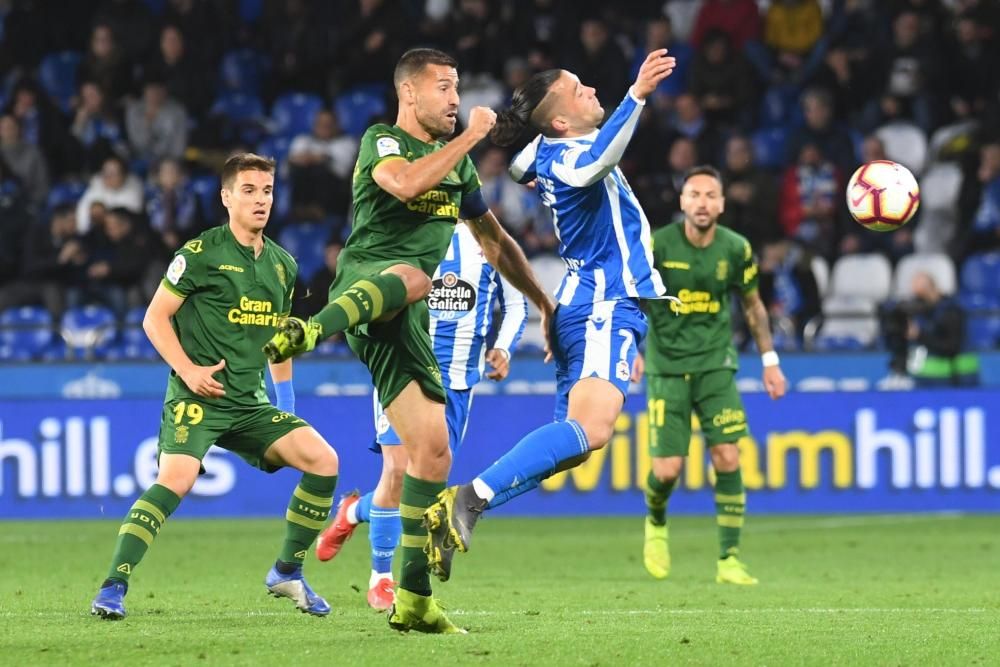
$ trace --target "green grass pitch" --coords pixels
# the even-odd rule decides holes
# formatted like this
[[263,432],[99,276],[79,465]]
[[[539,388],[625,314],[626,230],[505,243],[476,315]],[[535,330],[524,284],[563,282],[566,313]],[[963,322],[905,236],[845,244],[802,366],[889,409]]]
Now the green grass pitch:
[[762,584],[752,590],[714,584],[715,533],[713,517],[677,517],[671,524],[673,571],[668,581],[652,581],[641,565],[642,519],[488,519],[479,525],[472,553],[457,555],[453,580],[435,588],[455,621],[471,630],[468,636],[397,635],[364,601],[368,572],[366,533],[362,528],[333,563],[307,562],[307,577],[335,608],[325,620],[300,614],[288,600],[268,598],[261,582],[276,553],[284,525],[277,520],[172,520],[165,528],[132,580],[126,621],[113,623],[90,617],[89,602],[104,575],[117,526],[116,522],[0,522],[0,663],[14,665],[402,665],[799,665],[943,665],[998,664],[1000,645],[1000,516],[753,517],[749,517],[742,552]]

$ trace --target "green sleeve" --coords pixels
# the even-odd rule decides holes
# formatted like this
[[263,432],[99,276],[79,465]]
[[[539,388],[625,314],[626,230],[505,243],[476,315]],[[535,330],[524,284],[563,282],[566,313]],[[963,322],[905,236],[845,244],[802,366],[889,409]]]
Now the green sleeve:
[[459,166],[459,174],[461,178],[463,187],[463,194],[468,195],[476,191],[481,189],[482,184],[472,159],[466,154]]
[[756,290],[758,286],[758,266],[751,245],[746,239],[742,239],[742,246],[736,246],[735,253],[739,260],[733,264],[740,268],[733,276],[734,282],[733,287],[737,288],[742,294],[748,294]]
[[161,283],[167,290],[182,298],[186,298],[203,287],[205,274],[202,241],[195,239],[187,243],[176,252],[166,271]]
[[283,301],[280,310],[282,314],[286,315],[291,312],[291,308],[294,295],[294,291],[298,270],[296,262],[293,260],[288,262],[286,270],[288,276],[286,282],[286,288],[283,294]]
[[405,149],[398,137],[391,133],[386,126],[375,126],[367,130],[360,143],[357,170],[366,171],[370,174],[378,164],[393,159],[405,159]]

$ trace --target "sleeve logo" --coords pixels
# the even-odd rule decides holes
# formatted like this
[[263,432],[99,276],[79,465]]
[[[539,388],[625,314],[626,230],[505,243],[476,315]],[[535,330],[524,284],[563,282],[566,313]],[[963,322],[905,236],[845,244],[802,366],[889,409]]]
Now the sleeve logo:
[[379,157],[385,157],[389,155],[401,155],[401,149],[398,141],[391,137],[379,137],[376,142],[376,152]]
[[182,255],[177,255],[168,267],[166,274],[167,281],[176,286],[180,279],[186,269],[186,258]]

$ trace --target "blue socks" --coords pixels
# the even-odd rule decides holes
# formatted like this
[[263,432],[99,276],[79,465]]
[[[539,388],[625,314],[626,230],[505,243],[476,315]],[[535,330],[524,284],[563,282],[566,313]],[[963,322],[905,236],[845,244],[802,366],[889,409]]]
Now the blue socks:
[[519,483],[518,486],[504,490],[494,495],[487,505],[487,509],[492,510],[508,502],[513,499],[538,487],[540,484],[548,475],[542,475],[530,479],[524,482]]
[[395,508],[382,508],[373,504],[373,492],[369,492],[360,498],[355,509],[359,523],[370,522],[369,537],[371,552],[372,571],[381,574],[391,574],[393,554],[400,540],[402,529],[399,510]]
[[[488,487],[495,495],[514,490],[523,485],[534,484],[528,490],[538,485],[539,481],[552,473],[561,462],[587,452],[589,448],[586,436],[581,426],[574,419],[548,424],[528,434],[506,454],[477,478]],[[509,495],[508,499],[524,492],[520,492]],[[483,499],[492,501],[492,497]]]

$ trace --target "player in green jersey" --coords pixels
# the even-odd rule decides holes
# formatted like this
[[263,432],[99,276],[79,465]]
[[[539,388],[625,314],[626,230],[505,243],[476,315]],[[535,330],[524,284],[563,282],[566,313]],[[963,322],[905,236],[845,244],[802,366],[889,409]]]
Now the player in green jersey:
[[210,229],[178,250],[147,310],[143,326],[153,345],[171,368],[159,435],[159,469],[156,482],[133,504],[119,529],[110,571],[92,605],[92,613],[107,619],[123,619],[129,578],[164,523],[196,482],[204,455],[213,444],[231,451],[267,473],[288,466],[303,472],[286,511],[286,536],[275,564],[264,580],[270,595],[290,597],[301,611],[320,616],[328,615],[331,607],[303,580],[301,563],[331,510],[338,471],[337,454],[312,427],[293,415],[290,394],[291,362],[270,365],[271,378],[284,389],[279,394],[279,409],[268,402],[262,373],[267,359],[260,349],[289,311],[298,266],[287,252],[263,236],[273,200],[274,161],[250,153],[232,156],[223,167],[221,198],[229,213],[229,223]]
[[363,135],[353,179],[354,229],[338,259],[338,270],[329,293],[329,304],[307,322],[290,317],[264,349],[273,362],[313,349],[317,341],[344,330],[350,347],[369,369],[386,415],[406,448],[408,462],[401,493],[400,581],[395,603],[387,617],[393,629],[438,633],[463,632],[450,622],[432,596],[427,567],[428,534],[421,524],[424,512],[444,489],[451,463],[445,415],[445,394],[429,334],[429,313],[424,299],[431,289],[431,277],[449,247],[455,224],[460,219],[468,224],[489,262],[541,310],[543,331],[554,306],[536,280],[522,251],[490,212],[480,192],[480,182],[468,152],[486,136],[495,123],[496,113],[484,107],[473,107],[465,130],[446,143],[439,141],[455,131],[459,100],[456,61],[441,51],[420,48],[405,52],[395,68],[394,83],[400,106],[395,125],[374,124]]
[[745,496],[736,441],[748,434],[744,408],[735,383],[738,357],[732,342],[730,315],[730,291],[739,290],[745,317],[763,359],[763,385],[773,400],[785,394],[786,384],[772,344],[767,313],[757,291],[757,268],[749,242],[742,236],[716,223],[725,206],[720,175],[713,167],[696,167],[687,173],[679,202],[685,218],[653,233],[653,255],[657,269],[678,300],[645,302],[650,322],[645,361],[647,384],[651,471],[647,479],[644,560],[647,569],[655,578],[666,578],[670,569],[666,508],[688,451],[693,411],[700,421],[716,475],[715,498],[720,545],[717,578],[718,583],[757,584],[738,557],[740,532],[744,520]]

